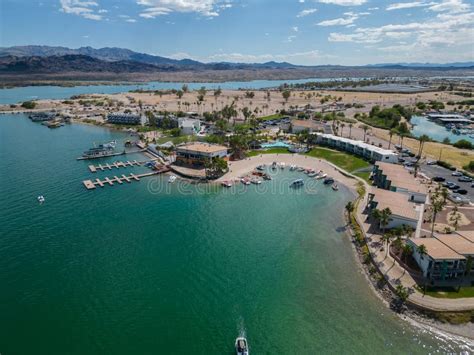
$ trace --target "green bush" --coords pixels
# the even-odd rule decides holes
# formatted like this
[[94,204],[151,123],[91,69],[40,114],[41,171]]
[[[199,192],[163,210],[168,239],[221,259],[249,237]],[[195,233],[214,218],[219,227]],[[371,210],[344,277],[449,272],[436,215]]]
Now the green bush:
[[448,169],[452,171],[454,171],[457,169],[454,166],[449,163],[444,161],[438,160],[437,163],[438,165]]
[[457,142],[453,144],[454,147],[462,149],[473,149],[473,145],[470,141],[463,139],[462,139]]
[[34,109],[36,107],[36,103],[33,101],[25,101],[27,102],[23,102],[21,106],[26,109]]

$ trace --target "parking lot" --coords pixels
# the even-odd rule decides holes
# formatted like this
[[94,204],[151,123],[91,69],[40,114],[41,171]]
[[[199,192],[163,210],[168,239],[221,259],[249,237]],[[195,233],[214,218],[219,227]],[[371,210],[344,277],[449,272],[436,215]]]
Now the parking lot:
[[460,189],[464,189],[468,191],[468,193],[462,196],[468,198],[472,203],[474,200],[474,188],[470,186],[474,183],[470,182],[459,182],[457,176],[452,176],[453,171],[450,170],[437,165],[428,165],[424,162],[420,167],[420,171],[426,175],[431,178],[438,176],[445,178],[445,182],[452,182],[460,186]]

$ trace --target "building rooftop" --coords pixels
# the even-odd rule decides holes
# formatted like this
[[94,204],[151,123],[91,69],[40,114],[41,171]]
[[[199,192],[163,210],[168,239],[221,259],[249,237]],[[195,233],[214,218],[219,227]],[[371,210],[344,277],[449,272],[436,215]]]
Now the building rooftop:
[[424,194],[428,193],[426,187],[422,184],[407,170],[401,165],[382,162],[376,162],[375,165],[384,172],[382,173],[388,177],[386,178],[392,182],[391,186],[405,189],[412,192],[424,193]]
[[439,234],[434,237],[459,254],[464,255],[474,255],[474,243],[471,242],[457,234]]
[[341,137],[330,134],[319,134],[324,138],[331,139],[349,144],[360,147],[360,148],[365,149],[376,152],[382,155],[398,155],[394,151],[382,148],[372,145],[365,143],[362,141]]
[[465,239],[473,243],[474,243],[474,230],[464,230],[466,231],[457,230],[456,233],[463,237]]
[[443,260],[448,259],[452,260],[465,259],[465,257],[459,254],[437,239],[429,237],[431,238],[414,238],[409,240],[416,246],[424,245],[426,247],[427,253],[432,259],[437,260]]
[[370,193],[374,196],[372,201],[377,202],[377,209],[382,210],[386,208],[390,209],[393,215],[411,219],[417,220],[419,216],[419,213],[416,209],[416,204],[408,201],[407,195],[400,193],[373,187]]
[[214,153],[229,149],[227,147],[220,145],[211,144],[196,142],[193,143],[190,143],[182,146],[178,146],[176,150],[183,151],[195,152],[206,153]]

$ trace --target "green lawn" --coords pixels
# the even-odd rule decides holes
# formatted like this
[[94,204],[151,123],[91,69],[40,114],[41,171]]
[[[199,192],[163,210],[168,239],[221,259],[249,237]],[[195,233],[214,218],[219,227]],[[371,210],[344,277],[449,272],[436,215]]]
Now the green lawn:
[[361,178],[370,183],[369,176],[370,178],[371,173],[369,172],[356,172],[352,174]]
[[188,136],[184,135],[186,136],[180,136],[176,137],[172,136],[160,137],[162,138],[157,139],[157,144],[161,144],[165,143],[169,141],[173,142],[174,145],[179,144],[185,142],[191,141],[195,141],[196,139],[196,137],[192,136]]
[[249,157],[252,157],[257,156],[263,154],[291,154],[288,150],[287,148],[269,148],[271,149],[261,150],[254,150],[247,152],[247,156]]
[[[461,287],[458,293],[455,288],[427,288],[425,294],[437,298],[450,298],[448,299],[465,298],[474,297],[474,287]],[[419,292],[423,292],[423,288],[419,288]]]
[[256,118],[260,121],[264,121],[271,120],[279,118],[285,117],[285,115],[279,114],[274,114],[272,115],[260,117]]
[[[343,152],[317,147],[319,148],[314,148],[306,154],[312,157],[324,159],[328,161],[350,173],[356,170],[364,168],[368,168],[370,165],[368,162],[359,157]],[[365,179],[369,179],[368,178],[367,172],[358,172],[356,175],[361,177]]]

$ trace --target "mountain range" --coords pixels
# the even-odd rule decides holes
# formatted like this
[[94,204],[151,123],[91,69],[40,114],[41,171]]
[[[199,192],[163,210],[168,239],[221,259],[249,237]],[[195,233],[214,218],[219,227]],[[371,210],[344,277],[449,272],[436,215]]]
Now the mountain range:
[[[309,66],[295,65],[287,62],[243,63],[220,62],[216,63],[204,63],[190,59],[176,59],[136,52],[128,49],[109,47],[96,49],[91,47],[83,47],[75,49],[57,46],[27,45],[29,46],[0,47],[0,71],[15,72],[35,71],[46,72],[94,70],[103,71],[122,72],[166,71],[193,70],[220,70],[243,69],[280,69],[303,68],[335,68],[344,66]],[[464,62],[462,63],[448,63],[444,64],[430,63],[391,63],[360,66],[364,68],[391,68],[396,69],[411,68],[424,69],[422,68],[437,69],[474,68],[474,62]]]

